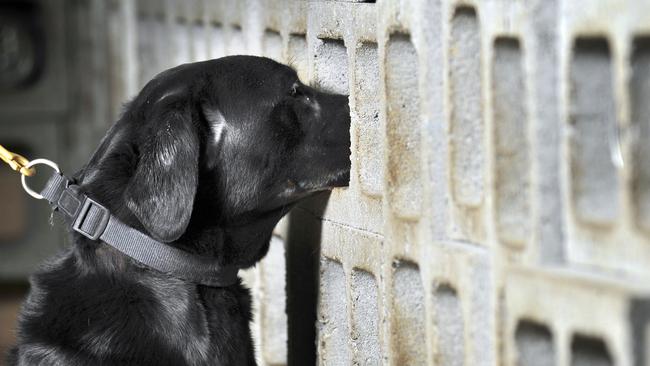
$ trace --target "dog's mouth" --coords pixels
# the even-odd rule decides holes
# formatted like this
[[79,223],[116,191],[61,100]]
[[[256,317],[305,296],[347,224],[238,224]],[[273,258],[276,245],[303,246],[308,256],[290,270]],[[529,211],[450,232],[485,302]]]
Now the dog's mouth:
[[262,205],[262,211],[273,212],[279,209],[288,211],[293,205],[306,198],[314,194],[325,191],[349,186],[350,174],[349,168],[330,175],[324,179],[320,179],[316,181],[297,182],[292,180],[287,180],[284,189],[279,194]]
[[298,187],[301,191],[311,193],[316,192],[349,186],[350,176],[350,169],[341,169],[322,178],[315,181],[302,182],[298,184]]

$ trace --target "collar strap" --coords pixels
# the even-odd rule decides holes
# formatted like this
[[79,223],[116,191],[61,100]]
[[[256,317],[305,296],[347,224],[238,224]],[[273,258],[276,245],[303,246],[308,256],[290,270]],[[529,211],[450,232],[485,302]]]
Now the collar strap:
[[78,185],[72,184],[71,180],[55,171],[40,194],[53,206],[55,210],[59,211],[71,225],[73,230],[94,241],[101,241],[109,245],[140,263],[153,269],[190,282],[215,287],[224,287],[235,284],[238,280],[236,267],[219,265],[214,259],[207,258],[189,253],[155,240],[149,236],[125,224],[109,212],[107,208],[80,192]]

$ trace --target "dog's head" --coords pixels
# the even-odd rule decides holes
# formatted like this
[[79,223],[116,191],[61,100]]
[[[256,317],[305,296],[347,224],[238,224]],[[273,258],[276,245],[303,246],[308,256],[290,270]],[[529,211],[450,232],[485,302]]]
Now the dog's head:
[[233,56],[220,59],[183,65],[166,71],[155,77],[127,107],[122,118],[109,133],[86,169],[83,179],[85,185],[97,184],[107,188],[112,185],[94,181],[94,170],[108,172],[107,179],[120,180],[124,190],[115,194],[98,189],[110,202],[121,201],[151,235],[162,241],[174,241],[183,234],[196,207],[210,208],[218,217],[201,219],[231,223],[272,212],[283,211],[302,198],[316,192],[347,185],[350,167],[349,109],[347,96],[324,93],[302,83],[293,69],[266,58],[247,56]]

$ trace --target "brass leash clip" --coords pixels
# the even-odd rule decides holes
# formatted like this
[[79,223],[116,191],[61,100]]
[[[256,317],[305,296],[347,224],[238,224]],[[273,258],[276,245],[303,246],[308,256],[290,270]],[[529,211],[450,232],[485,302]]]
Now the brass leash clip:
[[29,164],[29,160],[22,156],[14,153],[8,150],[1,145],[0,146],[0,158],[6,163],[14,170],[20,172],[24,176],[33,176],[35,173],[34,169],[26,166]]

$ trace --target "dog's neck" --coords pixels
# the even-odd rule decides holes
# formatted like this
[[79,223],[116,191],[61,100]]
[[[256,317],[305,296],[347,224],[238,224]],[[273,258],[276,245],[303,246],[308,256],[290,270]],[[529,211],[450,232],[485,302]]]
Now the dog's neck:
[[[288,207],[261,215],[244,216],[226,223],[214,213],[218,211],[213,207],[202,194],[203,190],[199,188],[192,215],[186,231],[180,238],[166,244],[191,253],[216,259],[222,265],[231,265],[241,268],[247,268],[253,265],[266,254],[274,227],[289,209]],[[78,177],[82,190],[89,196],[108,208],[110,212],[123,222],[130,226],[150,235],[136,217],[125,205],[122,196],[126,184],[114,178],[120,174],[98,171],[89,182],[85,182],[85,178],[83,173]],[[113,261],[120,263],[124,262],[124,255],[116,251],[108,250],[98,250],[96,254],[106,256],[104,260]],[[73,233],[78,237],[76,242],[86,242],[85,238],[81,238],[79,234]]]
[[288,211],[290,207],[260,215],[256,215],[254,219],[242,218],[233,222],[225,223],[216,221],[214,211],[206,210],[199,204],[195,209],[185,234],[170,244],[192,253],[216,258],[224,265],[235,265],[241,268],[246,268],[252,266],[266,254],[273,230],[277,223]]

